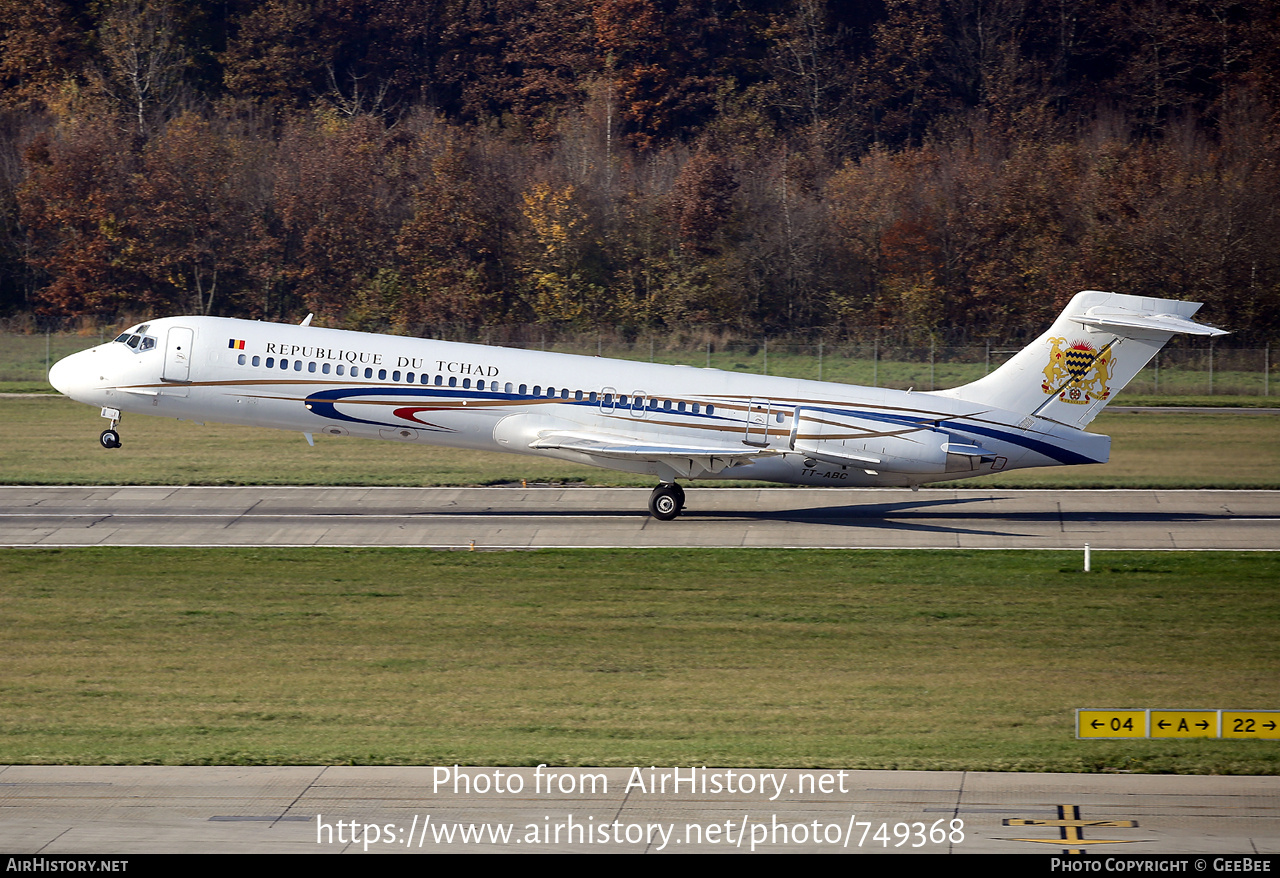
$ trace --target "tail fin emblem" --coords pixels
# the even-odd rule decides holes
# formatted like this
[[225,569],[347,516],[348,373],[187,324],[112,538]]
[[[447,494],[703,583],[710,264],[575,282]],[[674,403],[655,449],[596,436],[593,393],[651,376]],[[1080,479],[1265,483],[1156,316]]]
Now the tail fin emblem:
[[1082,405],[1108,399],[1111,394],[1108,384],[1112,370],[1112,356],[1109,344],[1100,351],[1086,341],[1080,340],[1072,342],[1068,348],[1063,348],[1067,343],[1065,337],[1050,338],[1051,349],[1048,362],[1043,371],[1045,379],[1041,386],[1044,393],[1050,395],[1056,394],[1061,401]]

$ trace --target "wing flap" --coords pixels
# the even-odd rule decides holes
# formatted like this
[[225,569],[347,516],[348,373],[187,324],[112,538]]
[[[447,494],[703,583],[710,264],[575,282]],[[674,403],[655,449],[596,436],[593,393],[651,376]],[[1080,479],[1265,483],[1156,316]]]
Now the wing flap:
[[645,461],[666,464],[686,477],[695,477],[699,471],[714,474],[732,466],[748,462],[754,458],[782,454],[778,450],[767,448],[736,448],[728,446],[689,445],[632,442],[625,437],[583,432],[549,431],[541,434],[527,446],[533,450],[554,450],[575,452],[604,459]]

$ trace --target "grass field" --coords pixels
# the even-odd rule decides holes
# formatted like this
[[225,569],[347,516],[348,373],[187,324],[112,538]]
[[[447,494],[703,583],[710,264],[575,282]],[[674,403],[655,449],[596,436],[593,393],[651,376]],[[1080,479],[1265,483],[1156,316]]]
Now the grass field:
[[1076,554],[1034,553],[753,551],[543,551],[528,553],[441,553],[422,550],[8,550],[1,555],[2,600],[0,763],[690,765],[1274,774],[1280,770],[1280,741],[1078,741],[1073,738],[1074,707],[1280,708],[1280,556],[1269,553],[1106,553],[1083,575]]
[[[413,486],[556,482],[595,485],[650,485],[653,479],[531,456],[494,454],[317,435],[314,449],[298,433],[127,415],[121,427],[125,447],[109,451],[98,446],[97,435],[106,425],[95,409],[53,396],[46,398],[0,399],[0,482],[8,484],[196,484],[400,485]],[[1132,414],[1103,412],[1091,429],[1113,436],[1111,463],[1100,466],[1060,467],[1016,472],[958,483],[974,487],[1049,487],[1280,488],[1280,417],[1265,415],[1147,412]]]
[[[0,551],[0,763],[676,765],[1280,774],[1280,741],[1076,741],[1071,716],[1076,707],[1280,708],[1280,557],[1270,553],[1112,554],[1095,555],[1095,573],[1081,574],[1077,554],[700,550],[444,553],[417,550],[82,549]],[[646,485],[650,480],[548,460],[317,436],[314,449],[295,433],[127,416],[122,450],[105,451],[96,442],[104,423],[93,408],[53,397],[0,400],[0,481],[11,484],[232,484],[411,485],[557,482]],[[1113,462],[1104,466],[1036,470],[962,483],[977,486],[1280,488],[1280,418],[1270,415],[1144,412],[1103,414],[1092,429],[1113,436]]]

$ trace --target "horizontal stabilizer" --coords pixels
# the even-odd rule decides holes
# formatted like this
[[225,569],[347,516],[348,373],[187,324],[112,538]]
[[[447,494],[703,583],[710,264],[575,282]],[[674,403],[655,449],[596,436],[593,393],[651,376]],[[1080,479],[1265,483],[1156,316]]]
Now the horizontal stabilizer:
[[1116,310],[1092,307],[1085,314],[1071,318],[1085,325],[1102,329],[1147,331],[1213,337],[1228,334],[1225,330],[1198,323],[1186,317],[1169,313],[1151,314],[1129,310]]

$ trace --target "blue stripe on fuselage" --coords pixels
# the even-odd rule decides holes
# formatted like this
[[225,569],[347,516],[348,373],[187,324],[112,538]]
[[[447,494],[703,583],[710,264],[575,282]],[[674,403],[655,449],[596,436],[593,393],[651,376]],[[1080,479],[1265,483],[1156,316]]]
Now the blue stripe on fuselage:
[[853,409],[801,406],[806,409],[824,411],[832,414],[851,415],[888,424],[912,426],[953,437],[983,436],[1025,448],[1066,465],[1097,463],[1104,462],[1047,441],[1030,437],[1019,431],[991,426],[978,425],[967,422],[961,426],[944,415],[933,416],[898,414]]

